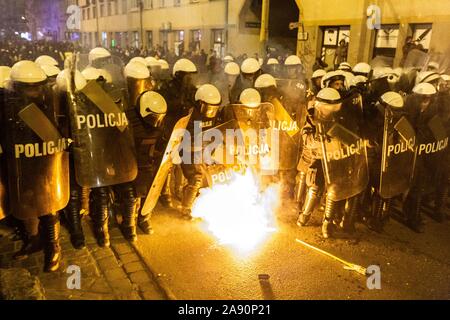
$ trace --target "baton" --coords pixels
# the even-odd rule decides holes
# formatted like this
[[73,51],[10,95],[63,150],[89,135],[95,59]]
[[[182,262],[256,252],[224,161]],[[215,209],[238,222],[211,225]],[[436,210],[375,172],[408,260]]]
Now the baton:
[[315,247],[301,240],[297,239],[295,241],[305,246],[318,252],[344,264],[344,268],[348,270],[354,271],[362,275],[367,276],[367,269],[359,265],[348,262],[325,251],[321,249]]

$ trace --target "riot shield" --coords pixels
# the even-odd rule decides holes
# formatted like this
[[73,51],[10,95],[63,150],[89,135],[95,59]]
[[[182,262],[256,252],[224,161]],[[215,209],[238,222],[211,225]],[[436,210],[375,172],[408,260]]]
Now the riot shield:
[[323,159],[322,163],[327,187],[327,193],[330,198],[335,201],[345,200],[359,194],[364,191],[369,181],[367,155],[365,141],[351,130],[345,127],[338,122],[334,121],[323,121],[319,120],[317,125],[321,144]]
[[[7,168],[9,206],[12,214],[17,218],[22,220],[34,218],[56,212],[63,209],[69,201],[69,155],[67,151],[69,144],[69,140],[62,136],[57,125],[55,106],[53,102],[51,90],[48,85],[42,85],[31,88],[25,86],[14,88],[6,92],[5,115],[5,128],[8,133],[5,144],[3,145]],[[35,96],[39,89],[39,97]]]
[[384,114],[383,144],[382,151],[379,191],[380,196],[385,199],[389,199],[404,193],[410,188],[414,172],[416,140],[414,129],[405,116],[393,114],[389,109],[385,109]]
[[[127,98],[126,82],[123,75],[123,65],[119,58],[112,57],[97,70],[101,76],[96,80],[90,80],[84,88],[76,91],[73,75],[70,80],[69,95],[72,137],[74,141],[73,150],[77,181],[80,186],[91,188],[110,186],[133,181],[137,175],[137,164],[133,139],[126,114],[128,97]],[[86,56],[78,57],[79,64],[75,64],[73,68],[77,65],[83,67]],[[75,74],[73,69],[71,75]]]
[[272,129],[278,131],[279,135],[279,148],[281,151],[279,157],[279,170],[291,170],[296,168],[298,161],[299,151],[300,147],[299,144],[301,140],[300,137],[300,130],[297,121],[290,116],[281,102],[276,97],[270,101],[274,107],[273,112],[268,112],[269,121]]
[[422,132],[422,137],[427,137],[427,139],[423,139],[419,144],[416,150],[418,159],[422,166],[423,170],[421,178],[422,180],[423,193],[426,194],[435,191],[436,183],[448,164],[446,162],[446,154],[448,147],[448,143],[449,139],[447,131],[442,119],[439,115],[434,115],[428,122]]
[[202,135],[201,139],[203,147],[203,155],[202,170],[208,186],[211,187],[218,184],[225,184],[232,180],[235,173],[239,173],[243,174],[245,171],[245,164],[239,160],[236,153],[237,147],[243,136],[236,137],[236,133],[240,134],[239,127],[236,120],[231,120],[205,131],[201,133]]
[[235,153],[239,162],[256,169],[262,175],[272,175],[277,173],[279,169],[280,141],[279,136],[280,132],[271,127],[270,118],[274,119],[275,111],[275,107],[269,103],[262,103],[256,108],[250,108],[244,105],[231,105],[233,112],[239,128],[241,140],[238,143]]
[[186,116],[180,119],[175,125],[157,171],[150,188],[149,192],[141,210],[141,214],[144,216],[151,214],[157,203],[160,195],[168,174],[176,159],[174,157],[180,145],[183,140],[184,134],[192,115],[193,109],[191,109],[190,113]]
[[412,49],[408,54],[405,59],[404,63],[403,68],[407,70],[414,69],[419,70],[423,70],[427,64],[429,58],[427,54],[423,51],[416,49]]

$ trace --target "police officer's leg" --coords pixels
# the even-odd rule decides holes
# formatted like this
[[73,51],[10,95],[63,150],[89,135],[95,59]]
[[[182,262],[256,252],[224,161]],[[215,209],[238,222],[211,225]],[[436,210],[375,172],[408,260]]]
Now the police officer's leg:
[[89,201],[91,189],[86,187],[81,187],[81,196],[80,200],[81,204],[81,210],[82,210],[84,215],[88,215],[89,213]]
[[188,185],[184,188],[184,192],[182,202],[182,213],[184,217],[188,219],[192,219],[191,213],[192,207],[198,195],[199,191],[203,184],[203,175],[198,165],[192,164],[183,164],[182,166],[183,172],[188,181]]
[[85,245],[85,240],[83,231],[81,223],[81,195],[82,193],[81,188],[76,182],[72,181],[70,193],[70,199],[68,205],[64,211],[70,235],[70,239],[72,244],[75,249],[82,249]]
[[373,200],[371,214],[369,218],[368,216],[367,222],[367,226],[372,230],[379,232],[381,232],[381,219],[383,212],[384,201],[383,200],[378,194],[374,194],[373,196]]
[[144,215],[141,210],[143,205],[145,201],[145,198],[139,198],[138,196],[137,202],[137,206],[136,204],[138,215],[138,222],[137,222],[139,227],[144,233],[148,235],[153,234],[153,230],[151,226],[151,222],[152,212],[147,213]]
[[328,190],[326,198],[326,202],[322,227],[322,236],[326,239],[332,236],[334,225],[333,221],[339,215],[343,205],[343,201],[338,201],[334,200],[334,195]]
[[136,225],[137,217],[137,209],[136,211],[137,199],[136,194],[133,183],[126,183],[114,187],[119,194],[119,198],[121,201],[122,215],[123,221],[122,219],[121,229],[124,236],[126,240],[133,242],[137,241]]
[[295,196],[295,201],[297,202],[300,209],[303,208],[304,201],[305,201],[306,183],[306,173],[302,171],[299,171],[296,177]]
[[343,230],[348,233],[354,233],[355,231],[355,224],[356,220],[360,207],[360,197],[363,195],[361,194],[348,199],[348,208],[344,213],[344,218],[342,224]]
[[320,200],[321,190],[323,189],[324,183],[323,174],[320,167],[314,166],[309,168],[306,176],[306,182],[305,182],[308,187],[308,192],[305,200],[303,209],[300,214],[297,223],[298,226],[305,226],[309,221],[311,216],[314,211]]
[[22,239],[23,243],[21,249],[16,253],[14,254],[13,258],[17,260],[21,260],[25,259],[30,255],[39,251],[42,250],[42,246],[41,241],[39,234],[39,218],[33,218],[31,219],[23,220],[18,223],[23,224],[18,228],[23,229]]
[[423,193],[423,186],[426,181],[426,174],[423,161],[417,161],[416,166],[416,171],[414,180],[406,198],[403,205],[403,212],[406,219],[406,223],[409,228],[416,232],[420,233],[424,232],[424,227],[421,215],[421,208]]
[[169,171],[159,200],[160,200],[162,205],[168,208],[175,208],[173,190],[172,192],[172,188],[174,177],[174,166],[172,166]]
[[61,250],[59,242],[60,228],[59,220],[57,214],[50,214],[40,217],[42,231],[42,235],[44,246],[44,272],[53,272],[58,270],[59,268],[61,256]]
[[434,206],[433,215],[432,213],[431,217],[438,222],[443,222],[445,219],[445,210],[448,191],[448,186],[447,182],[449,177],[447,170],[443,171],[439,178],[438,177],[438,182],[436,188]]
[[92,189],[91,194],[92,204],[92,208],[90,212],[93,221],[94,229],[94,233],[96,237],[98,245],[101,247],[110,247],[109,232],[109,228],[108,224],[109,220],[109,215],[111,203],[110,195],[110,191],[109,187],[101,187]]

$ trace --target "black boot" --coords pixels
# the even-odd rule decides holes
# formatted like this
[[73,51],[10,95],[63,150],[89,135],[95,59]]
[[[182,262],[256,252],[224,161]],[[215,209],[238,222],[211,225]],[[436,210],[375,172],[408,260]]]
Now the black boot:
[[139,215],[138,220],[138,225],[139,227],[145,234],[150,235],[154,233],[152,228],[151,225],[151,215],[149,214],[145,216]]
[[410,193],[407,198],[406,205],[405,203],[406,215],[407,221],[406,222],[408,227],[414,231],[418,233],[424,233],[424,225],[422,219],[420,209],[421,211],[421,194],[417,193],[412,194]]
[[181,208],[182,217],[187,220],[195,220],[192,216],[192,207],[197,197],[200,187],[197,185],[189,185],[185,187],[182,204],[182,210]]
[[173,194],[171,187],[172,187],[172,183],[174,176],[173,167],[172,170],[170,170],[168,174],[159,200],[164,207],[169,208],[176,209],[176,207]]
[[383,201],[380,196],[376,195],[375,194],[374,199],[372,206],[371,215],[367,220],[367,224],[368,228],[379,233],[382,232],[382,227],[381,220],[383,209]]
[[121,229],[125,239],[131,242],[136,242],[137,238],[136,227],[137,213],[136,209],[137,201],[134,189],[132,184],[127,184],[121,188],[122,192],[121,197],[123,200],[123,220],[121,225]]
[[110,198],[109,189],[106,187],[101,187],[92,190],[93,210],[91,210],[91,214],[94,228],[94,232],[97,242],[100,247],[109,247],[110,245],[109,228],[108,224],[109,220],[110,202]]
[[327,239],[332,236],[334,225],[333,221],[335,216],[336,216],[336,211],[339,203],[333,200],[328,196],[327,196],[325,209],[323,222],[322,227],[322,234],[325,239]]
[[71,190],[69,203],[65,211],[67,223],[68,223],[68,227],[70,234],[70,239],[72,244],[75,249],[81,249],[85,247],[85,239],[81,223],[81,217],[80,210],[81,212],[80,192],[80,188],[76,186]]
[[360,196],[354,196],[348,200],[348,209],[344,214],[344,218],[342,223],[342,227],[345,232],[351,234],[352,234],[356,231],[355,227],[355,223],[357,218],[358,211],[359,213]]
[[317,187],[313,186],[309,188],[306,198],[305,202],[304,207],[298,218],[297,223],[297,225],[301,227],[306,225],[310,219],[311,216],[314,211],[319,200],[319,191]]
[[23,243],[21,248],[18,252],[13,255],[13,259],[18,260],[25,260],[31,255],[42,250],[42,243],[39,235],[30,236],[30,235],[25,234],[23,239]]
[[58,270],[60,265],[61,255],[61,249],[59,243],[59,239],[60,227],[58,217],[55,215],[47,215],[42,217],[41,216],[43,243],[44,241],[44,272],[54,272]]
[[448,190],[445,184],[443,188],[438,188],[438,190],[436,193],[435,203],[434,208],[433,214],[431,216],[434,220],[440,223],[444,222],[446,217],[445,216],[445,210],[444,210],[447,197]]
[[81,188],[81,197],[80,201],[81,205],[81,210],[85,216],[89,214],[89,202],[90,192],[91,192],[90,188],[82,187]]

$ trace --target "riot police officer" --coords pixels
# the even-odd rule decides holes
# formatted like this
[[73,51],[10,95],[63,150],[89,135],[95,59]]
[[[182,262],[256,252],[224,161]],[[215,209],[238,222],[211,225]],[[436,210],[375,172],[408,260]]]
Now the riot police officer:
[[25,226],[26,234],[23,247],[15,256],[17,258],[24,257],[40,249],[38,226],[40,221],[44,251],[44,271],[49,272],[56,271],[59,267],[61,255],[61,249],[59,243],[59,224],[57,212],[65,207],[69,199],[69,165],[67,149],[68,145],[67,139],[62,136],[55,117],[59,112],[57,104],[53,103],[51,89],[48,85],[48,79],[44,72],[36,63],[29,61],[20,61],[13,66],[10,77],[11,81],[5,94],[6,99],[3,125],[8,135],[4,146],[8,169],[8,189],[9,201],[12,215],[23,222]]
[[[82,249],[85,245],[85,239],[81,221],[81,211],[89,211],[89,188],[83,188],[76,183],[73,152],[70,152],[70,198],[68,206],[65,208],[64,212],[70,235],[70,239],[72,244],[75,249]],[[68,99],[67,90],[69,78],[68,74],[69,70],[65,69],[57,76],[56,83],[56,96],[60,104],[65,123],[64,127],[67,128],[67,136],[70,136],[70,107]],[[86,84],[86,80],[78,70],[75,75],[75,85],[78,90],[82,89]]]
[[320,200],[325,188],[325,181],[322,166],[323,151],[321,147],[321,143],[319,133],[316,126],[315,110],[330,109],[340,107],[339,102],[341,98],[339,94],[336,90],[328,88],[329,89],[323,89],[317,93],[313,105],[313,109],[308,110],[307,122],[302,129],[302,135],[303,149],[297,169],[299,173],[297,177],[298,181],[298,185],[297,190],[300,213],[297,222],[297,226],[305,226],[309,221]]
[[[178,120],[190,113],[190,109],[194,107],[195,103],[196,83],[197,68],[192,61],[183,58],[179,60],[174,64],[172,72],[172,80],[170,81],[166,90],[160,92],[162,96],[166,99],[168,105],[168,109],[165,122],[164,140],[169,141],[169,136]],[[172,186],[181,187],[183,178],[179,166],[173,166],[170,170],[167,176],[166,182],[161,194],[160,200],[163,205],[170,208],[179,208],[175,201],[176,195],[182,193],[181,189],[173,190]]]
[[372,121],[371,132],[367,137],[371,146],[368,150],[370,181],[369,186],[372,191],[372,199],[373,203],[367,223],[370,229],[381,232],[390,215],[390,211],[392,199],[405,193],[409,190],[411,178],[413,176],[415,152],[415,133],[413,128],[409,121],[409,116],[403,109],[404,103],[403,98],[400,94],[391,91],[382,95],[377,106],[379,113]]
[[[200,87],[195,94],[195,99],[196,103],[193,115],[189,124],[188,129],[193,138],[195,133],[204,131],[214,127],[217,125],[217,116],[219,112],[222,98],[218,89],[212,85],[207,84]],[[190,155],[188,163],[184,162],[182,165],[183,173],[188,181],[188,183],[184,190],[181,209],[183,217],[188,219],[192,219],[191,213],[192,207],[200,189],[203,185],[203,176],[202,169],[203,161],[202,156],[203,150],[203,146],[196,146],[194,140],[194,145],[191,149]]]
[[[137,209],[141,207],[142,199],[147,196],[152,180],[155,174],[155,168],[158,164],[158,158],[162,158],[163,148],[161,141],[163,121],[167,111],[167,103],[161,95],[151,90],[152,88],[152,80],[149,71],[145,65],[139,62],[130,62],[125,68],[125,75],[127,79],[129,95],[129,103],[131,107],[127,111],[127,117],[133,130],[133,135],[137,153],[138,171],[138,175],[133,184],[138,201]],[[134,214],[123,219],[123,230],[125,235],[133,241],[136,237],[135,222]],[[138,226],[147,234],[152,234],[152,229],[150,223],[151,213],[143,214],[138,210],[141,214],[138,215]]]
[[132,184],[137,175],[137,165],[133,140],[126,115],[128,108],[126,81],[123,77],[123,69],[121,65],[121,61],[111,56],[109,52],[102,48],[95,48],[89,54],[89,67],[82,72],[88,83],[80,91],[75,88],[75,79],[71,79],[70,93],[71,113],[71,125],[72,135],[75,142],[73,150],[77,183],[81,186],[91,188],[91,205],[90,214],[93,221],[95,236],[100,247],[110,246],[108,224],[110,215],[112,211],[112,196],[116,196],[116,203],[120,203],[123,220],[122,231],[125,237],[132,242],[136,239],[135,226],[137,201]]
[[443,162],[445,158],[445,151],[448,147],[448,138],[446,130],[439,115],[439,111],[436,101],[436,88],[429,83],[420,83],[414,87],[412,95],[407,98],[406,103],[406,109],[411,115],[412,123],[416,132],[418,144],[416,165],[414,179],[412,186],[405,200],[403,207],[403,211],[407,220],[406,223],[412,230],[419,233],[424,232],[424,226],[421,214],[421,207],[423,196],[434,192],[435,184],[438,181],[441,170],[445,165]]
[[244,60],[241,66],[241,76],[237,78],[237,79],[231,91],[231,103],[238,103],[240,95],[244,90],[249,88],[253,88],[255,82],[261,73],[261,67],[258,61],[254,58],[248,58]]

